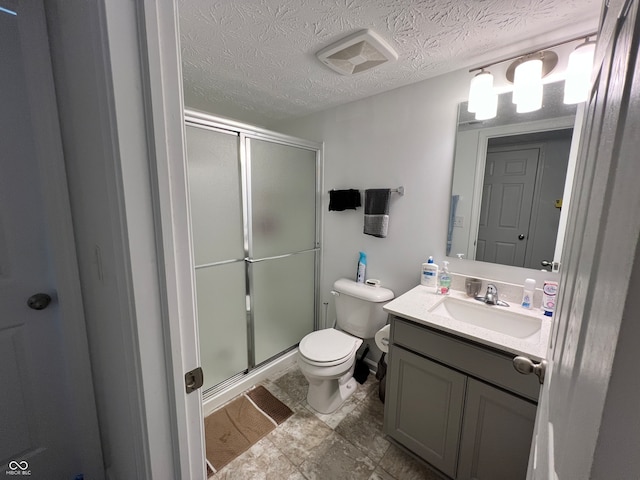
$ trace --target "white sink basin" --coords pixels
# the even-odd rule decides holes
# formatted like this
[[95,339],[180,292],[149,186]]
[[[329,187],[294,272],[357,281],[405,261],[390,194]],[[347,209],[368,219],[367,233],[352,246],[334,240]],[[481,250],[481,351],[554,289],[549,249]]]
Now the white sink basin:
[[450,318],[454,320],[483,328],[509,336],[535,342],[539,335],[543,321],[535,317],[520,314],[510,310],[511,307],[493,306],[471,300],[468,301],[447,297],[429,310],[431,313]]

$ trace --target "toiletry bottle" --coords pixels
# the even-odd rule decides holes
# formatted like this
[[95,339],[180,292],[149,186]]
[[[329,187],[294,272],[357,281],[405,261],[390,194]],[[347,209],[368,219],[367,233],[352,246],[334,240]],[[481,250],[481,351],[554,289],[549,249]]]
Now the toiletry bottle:
[[543,299],[542,306],[545,316],[552,316],[555,309],[556,302],[556,298],[558,287],[558,283],[554,281],[545,281],[543,287]]
[[366,254],[363,252],[359,252],[359,256],[360,255],[358,264],[357,269],[356,282],[359,283],[364,283],[366,278],[365,279],[366,273]]
[[435,288],[437,286],[438,270],[438,265],[434,263],[433,257],[431,255],[426,262],[422,264],[421,277],[421,283],[422,285]]
[[438,278],[436,293],[442,295],[449,295],[450,291],[451,281],[451,277],[448,270],[448,266],[449,262],[444,260],[442,270]]
[[533,298],[535,290],[536,283],[535,279],[529,278],[525,280],[523,288],[523,294],[521,306],[524,308],[530,309],[532,308]]

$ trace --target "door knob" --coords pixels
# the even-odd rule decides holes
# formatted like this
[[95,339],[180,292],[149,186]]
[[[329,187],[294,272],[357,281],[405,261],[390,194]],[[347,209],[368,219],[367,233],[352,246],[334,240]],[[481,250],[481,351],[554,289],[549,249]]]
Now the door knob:
[[51,298],[48,294],[42,293],[38,293],[31,296],[27,301],[27,305],[31,308],[35,310],[42,310],[46,308],[51,302]]
[[525,239],[525,235],[523,234],[519,234],[518,237],[519,240],[521,240]]
[[539,383],[543,384],[547,365],[547,360],[543,360],[539,363],[536,363],[527,357],[522,356],[518,356],[513,359],[513,363],[514,367],[519,373],[527,375],[533,373],[537,375],[539,379]]

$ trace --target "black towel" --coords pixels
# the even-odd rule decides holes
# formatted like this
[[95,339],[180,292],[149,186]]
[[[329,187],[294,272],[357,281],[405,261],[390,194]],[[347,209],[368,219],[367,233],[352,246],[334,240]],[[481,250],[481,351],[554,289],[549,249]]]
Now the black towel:
[[364,233],[381,238],[385,238],[387,234],[389,218],[389,205],[391,189],[367,189],[365,193]]
[[330,200],[328,211],[343,211],[347,209],[355,209],[361,206],[361,198],[360,191],[355,189],[350,189],[346,190],[329,190]]

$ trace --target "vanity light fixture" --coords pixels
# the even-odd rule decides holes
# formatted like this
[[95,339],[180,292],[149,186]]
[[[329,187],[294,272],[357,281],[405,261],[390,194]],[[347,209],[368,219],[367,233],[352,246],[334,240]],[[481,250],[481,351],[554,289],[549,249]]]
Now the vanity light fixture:
[[486,92],[484,97],[476,112],[475,116],[476,120],[486,120],[490,119],[495,118],[497,114],[498,102],[498,95],[492,88],[490,91]]
[[470,86],[469,94],[468,111],[476,114],[476,120],[485,120],[493,118],[497,115],[498,97],[497,93],[493,90],[493,74],[483,69],[472,79]]
[[564,100],[564,104],[573,104],[583,102],[588,100],[592,67],[595,50],[595,41],[590,41],[587,36],[584,42],[576,47],[569,57],[565,83]]
[[507,79],[514,84],[512,100],[516,107],[517,113],[525,113],[537,110],[542,107],[543,90],[542,79],[554,69],[558,61],[557,55],[553,51],[547,50],[524,56],[514,61],[508,68],[506,74]]
[[485,99],[486,95],[493,91],[493,75],[488,71],[482,69],[479,73],[475,75],[470,84],[468,106],[468,111],[471,113],[476,113]]
[[560,42],[538,50],[514,57],[504,59],[485,65],[471,69],[470,72],[478,72],[471,81],[469,96],[468,111],[476,114],[476,120],[485,120],[495,117],[497,106],[497,95],[493,88],[493,76],[485,69],[501,63],[512,61],[506,72],[506,79],[514,83],[513,98],[518,113],[531,112],[542,108],[543,88],[542,79],[554,69],[559,61],[556,53],[548,49],[586,38],[585,42],[578,46],[570,56],[565,85],[565,103],[578,103],[587,99],[590,82],[591,67],[595,42],[589,41],[589,37],[593,37],[597,33],[592,33]]

